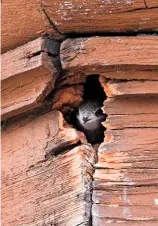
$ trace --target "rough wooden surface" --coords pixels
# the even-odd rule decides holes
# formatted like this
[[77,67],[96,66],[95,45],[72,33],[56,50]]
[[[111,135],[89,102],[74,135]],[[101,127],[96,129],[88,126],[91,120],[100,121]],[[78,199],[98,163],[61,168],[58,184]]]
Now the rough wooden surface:
[[2,3],[2,52],[15,48],[28,42],[34,39],[39,37],[42,33],[49,28],[50,28],[48,21],[45,19],[40,6],[40,1],[35,1],[31,0],[27,1],[23,0],[19,1],[8,1],[4,0]]
[[147,8],[151,8],[158,7],[158,3],[157,0],[145,0],[145,5],[146,3]]
[[98,161],[95,165],[95,169],[93,185],[92,226],[102,226],[109,225],[115,226],[136,225],[149,226],[151,225],[156,226],[158,223],[158,190],[158,183],[157,179],[158,171],[158,157],[157,153],[158,149],[158,125],[157,121],[158,115],[158,95],[157,81],[142,80],[128,81],[114,80],[110,81],[101,76],[99,79],[108,97],[105,101],[103,109],[106,112],[107,116],[106,122],[103,123],[106,129],[104,141],[100,146],[98,152]]
[[2,52],[4,52],[24,44],[36,38],[45,33],[49,33],[56,38],[62,38],[63,34],[75,33],[79,34],[84,33],[90,33],[123,32],[139,32],[156,31],[158,27],[158,5],[156,0],[136,0],[104,1],[94,0],[96,1],[84,0],[77,0],[64,1],[60,0],[52,1],[48,0],[40,1],[31,1],[33,0],[25,1],[11,1],[7,2],[6,0],[2,2]]
[[154,95],[158,95],[158,81],[146,81],[148,80],[142,81],[121,81],[116,80],[112,81],[106,81],[104,77],[101,77],[100,80],[105,92],[108,97],[118,97],[140,95],[148,95],[152,96]]
[[125,225],[125,223],[131,225],[139,225],[139,221],[143,225],[157,225],[158,221],[157,213],[158,209],[157,199],[158,195],[157,189],[158,183],[157,179],[158,167],[158,155],[157,157],[158,144],[157,140],[158,134],[158,128],[130,128],[132,129],[116,130],[111,130],[106,132],[104,143],[100,146],[98,154],[98,163],[96,164],[96,168],[94,176],[93,189],[93,202],[94,202],[92,210],[93,221],[93,225],[101,226],[109,224],[110,225]]
[[141,114],[127,114],[123,115],[119,114],[117,115],[108,115],[108,116],[105,123],[103,123],[106,128],[109,129],[117,129],[130,128],[134,127],[135,128],[149,128],[147,127],[156,128],[154,127],[158,128],[158,116],[157,112],[156,114],[150,113],[152,114],[146,113],[148,114],[139,113]]
[[37,107],[42,104],[44,99],[51,91],[54,87],[55,82],[58,75],[58,70],[53,64],[53,58],[48,56],[48,53],[45,39],[39,38],[31,42],[15,49],[2,55],[2,77],[1,75],[2,83],[2,119],[6,119],[26,111]]
[[79,106],[79,104],[84,100],[82,99],[83,93],[83,86],[81,85],[74,85],[67,87],[63,87],[63,88],[56,91],[55,96],[53,99],[53,109],[57,109],[62,110],[63,107],[65,106],[69,106],[73,108],[75,108]]
[[140,97],[134,97],[116,98],[109,98],[105,101],[104,108],[105,112],[109,115],[124,115],[149,114],[157,114],[158,112],[158,97],[145,97],[147,96],[143,97],[138,96]]
[[[10,125],[6,130],[2,132],[2,150],[2,180],[3,184],[2,189],[2,220],[4,226],[27,225],[68,225],[72,226],[81,224],[85,225],[89,225],[90,218],[91,198],[91,186],[93,170],[92,166],[96,160],[96,154],[93,148],[89,145],[82,145],[71,150],[69,150],[70,146],[79,140],[76,133],[76,138],[72,135],[71,140],[67,141],[67,136],[70,131],[73,134],[73,129],[64,127],[63,120],[59,112],[53,111],[37,118],[29,118],[22,120]],[[45,156],[49,148],[49,153],[53,151],[55,147],[61,148],[61,143],[68,141],[66,145],[68,151],[65,154],[52,157],[46,159]],[[52,146],[50,148],[50,142]]]
[[[120,78],[117,75],[117,71],[124,71],[121,78],[127,79],[128,75],[127,73],[131,74],[132,70],[140,72],[138,73],[132,73],[133,78],[138,79],[143,78],[154,79],[152,78],[158,79],[158,36],[138,36],[136,37],[98,37],[86,38],[72,39],[68,39],[62,43],[61,48],[61,58],[63,69],[72,73],[82,72],[86,74],[95,74],[100,73],[106,76],[105,72],[114,72],[111,75],[112,78]],[[147,72],[151,70],[151,74]],[[145,70],[146,71],[144,75],[143,74]],[[139,71],[143,71],[142,73]]]
[[122,0],[118,1],[101,1],[97,0],[93,1],[88,0],[72,0],[64,2],[62,0],[58,0],[54,2],[50,0],[44,0],[43,5],[51,21],[53,21],[57,27],[60,32],[67,33],[83,33],[106,32],[127,32],[147,31],[156,30],[158,26],[158,12],[157,5],[156,1],[150,1],[138,0],[134,0],[126,1]]

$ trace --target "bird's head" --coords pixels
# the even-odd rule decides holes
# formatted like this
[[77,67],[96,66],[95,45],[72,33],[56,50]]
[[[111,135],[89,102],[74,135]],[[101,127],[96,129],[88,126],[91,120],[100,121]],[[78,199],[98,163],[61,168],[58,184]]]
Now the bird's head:
[[86,128],[84,129],[92,130],[96,128],[104,121],[106,117],[102,110],[101,109],[101,103],[95,100],[94,101],[86,100],[88,101],[84,101],[79,107],[76,114],[77,119],[82,127]]

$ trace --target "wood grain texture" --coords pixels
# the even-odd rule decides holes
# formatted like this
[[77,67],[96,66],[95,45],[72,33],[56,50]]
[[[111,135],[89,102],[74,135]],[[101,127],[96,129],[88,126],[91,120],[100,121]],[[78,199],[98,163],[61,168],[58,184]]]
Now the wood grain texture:
[[[144,78],[147,78],[147,71],[153,72],[155,78],[157,79],[158,61],[158,40],[157,36],[139,36],[135,37],[98,37],[86,38],[72,39],[68,39],[62,43],[61,48],[61,58],[63,69],[76,73],[78,72],[82,72],[86,74],[101,74],[107,72],[114,72],[115,79],[117,76],[117,71],[122,71],[127,70],[131,71],[133,70],[139,72],[139,74],[135,73],[135,79],[143,78],[143,72],[141,73],[141,77],[139,77],[140,72],[138,71],[146,71]],[[123,73],[121,77],[127,79],[127,75]],[[150,72],[148,75],[148,79],[154,79],[150,77]],[[154,44],[154,49],[152,48]]]
[[102,87],[103,87],[105,92],[108,97],[118,97],[140,95],[140,96],[145,95],[158,95],[158,81],[120,81],[116,80],[112,81],[105,81],[107,80],[103,78],[101,79],[100,79]]
[[104,77],[110,79],[124,79],[128,80],[137,79],[158,80],[158,71],[156,70],[151,71],[145,70],[147,71],[143,70],[140,71],[136,70],[132,70],[128,69],[130,70],[122,70],[112,71],[108,71],[103,73],[99,73]]
[[[126,1],[122,0],[118,1],[101,1],[97,0],[93,1],[79,0],[73,0],[65,2],[58,0],[54,2],[50,0],[43,0],[43,6],[49,16],[50,20],[54,22],[60,32],[67,33],[77,33],[116,32],[128,32],[147,31],[156,30],[158,26],[158,18],[157,14],[158,10],[157,8],[147,9],[147,5],[146,5],[144,0],[134,0]],[[149,5],[152,6],[153,2]]]
[[139,114],[133,114],[127,115],[129,114],[119,115],[108,115],[107,119],[105,120],[107,121],[102,124],[108,129],[115,129],[132,128],[149,128],[149,127],[153,128],[157,128],[158,126],[158,114],[145,114],[141,113]]
[[[130,128],[128,129],[118,130],[114,130],[106,131],[105,135],[105,139],[99,149],[97,167],[102,167],[105,162],[105,166],[109,164],[109,168],[130,168],[131,170],[137,168],[153,168],[157,169],[157,154],[158,144],[157,140],[158,134],[158,128]],[[139,179],[143,180],[144,178]],[[150,175],[153,176],[155,175]]]
[[142,97],[138,96],[139,97],[133,97],[115,98],[109,98],[104,102],[104,106],[103,108],[105,112],[109,115],[128,115],[147,114],[157,114],[158,112],[158,99],[156,96],[146,97],[147,96]]
[[157,153],[158,149],[158,144],[157,140],[158,136],[158,123],[157,125],[158,112],[157,81],[141,80],[130,81],[112,80],[105,79],[101,75],[99,79],[108,97],[104,104],[103,110],[106,112],[107,116],[106,122],[103,123],[106,128],[104,142],[100,145],[98,153],[98,161],[95,165],[95,169],[93,185],[92,226],[116,225],[121,226],[129,225],[156,226],[158,223],[158,219],[157,215],[158,211],[158,194],[157,190],[158,186],[158,157]]
[[158,134],[158,128],[129,128],[131,129],[115,130],[110,130],[105,132],[105,137],[104,141],[99,148],[98,157],[98,161],[95,167],[96,169],[93,178],[94,178],[93,185],[93,203],[92,211],[93,225],[113,225],[139,225],[139,223],[143,225],[156,225],[158,221],[157,214],[158,210],[157,199],[158,195],[157,190],[158,182],[157,178],[158,172],[158,158],[157,154],[158,146],[157,140]]
[[[77,141],[72,134],[70,143],[66,137],[69,133],[70,130],[73,135],[73,128],[64,128],[63,120],[59,112],[53,111],[37,118],[30,118],[24,119],[10,125],[6,130],[2,132],[2,179],[3,183],[2,190],[2,215],[3,225],[7,226],[22,225],[53,225],[53,224],[73,226],[78,224],[89,225],[90,218],[91,198],[91,186],[93,170],[92,166],[96,160],[96,154],[94,149],[89,145],[82,145],[69,151],[69,146]],[[59,142],[53,144],[59,148],[63,142],[68,141],[66,145],[68,152],[62,155],[57,156],[53,156],[47,159],[45,157],[48,147],[50,147],[49,154],[55,147],[49,145],[52,140],[53,142],[54,136]]]
[[4,0],[2,3],[2,52],[6,52],[8,50],[13,49],[17,47],[35,39],[39,37],[39,36],[50,28],[50,26],[48,22],[45,18],[40,6],[40,1],[35,1],[31,0],[27,1],[23,0],[19,1],[11,1],[13,0],[8,1]]
[[149,8],[153,8],[158,7],[158,3],[157,0],[145,0],[146,7]]
[[73,0],[66,2],[61,0],[53,1],[48,0],[40,1],[34,1],[30,0],[26,2],[23,0],[19,2],[17,1],[11,1],[7,2],[6,0],[2,2],[2,53],[26,43],[36,38],[45,33],[50,33],[55,38],[62,38],[62,33],[88,33],[123,32],[156,31],[158,26],[158,6],[156,0],[133,0],[127,1],[123,0],[117,1],[101,1],[97,0],[93,1],[79,0]]
[[52,57],[49,57],[45,46],[45,39],[39,38],[31,42],[15,49],[2,55],[2,108],[2,119],[6,119],[19,114],[35,108],[42,105],[43,101],[47,95],[51,92],[54,87],[55,82],[58,75],[58,71],[54,65],[53,66]]
[[133,226],[137,226],[135,225],[144,226],[157,226],[157,221],[153,220],[154,221],[150,220],[143,221],[139,220],[128,220],[126,221],[122,219],[121,220],[119,219],[107,219],[96,217],[94,217],[93,220],[93,225],[96,226],[110,226],[108,225],[113,226],[128,226],[126,225]]

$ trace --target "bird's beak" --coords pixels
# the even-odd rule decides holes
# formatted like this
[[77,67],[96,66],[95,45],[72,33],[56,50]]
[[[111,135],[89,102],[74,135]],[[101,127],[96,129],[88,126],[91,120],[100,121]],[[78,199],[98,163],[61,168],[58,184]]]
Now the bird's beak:
[[83,120],[84,124],[90,120],[91,119],[85,118],[83,118]]

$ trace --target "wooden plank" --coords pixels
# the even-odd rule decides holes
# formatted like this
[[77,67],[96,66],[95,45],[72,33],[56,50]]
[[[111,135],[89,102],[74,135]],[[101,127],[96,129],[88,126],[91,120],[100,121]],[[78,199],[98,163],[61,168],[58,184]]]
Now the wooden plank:
[[47,20],[45,19],[40,6],[40,2],[36,1],[30,0],[26,2],[25,0],[17,1],[6,1],[6,0],[2,2],[2,52],[6,52],[8,50],[13,49],[30,41],[37,38],[43,33],[50,28],[50,26]]
[[102,218],[116,218],[121,220],[124,218],[136,220],[142,221],[143,220],[154,220],[158,221],[157,215],[158,207],[155,206],[155,208],[148,207],[148,206],[144,208],[140,206],[134,206],[129,208],[127,205],[121,206],[108,206],[101,204],[93,204],[92,211],[93,215]]
[[[131,186],[128,190],[128,192],[126,188],[126,195],[128,195],[128,205],[129,207],[133,205],[133,206],[140,205],[145,207],[146,206],[151,206],[152,208],[153,204],[155,204],[157,200],[156,198],[158,195],[158,186],[139,187],[133,186],[134,187]],[[100,204],[104,203],[106,205],[115,205],[117,204],[121,206],[125,204],[125,201],[123,196],[125,195],[125,192],[123,188],[122,189],[114,190],[109,190],[105,188],[105,190],[94,190],[93,193],[93,202],[96,204]],[[144,201],[145,199],[145,203]]]
[[[2,132],[2,179],[3,183],[2,192],[2,217],[4,226],[25,225],[32,225],[55,224],[73,226],[79,224],[88,225],[90,219],[91,197],[91,186],[93,170],[92,166],[96,160],[96,154],[94,149],[89,145],[81,145],[68,151],[71,145],[78,142],[79,138],[76,132],[76,139],[74,136],[75,129],[64,127],[64,121],[60,113],[56,111],[53,111],[37,118],[30,118],[24,119],[12,124]],[[61,151],[61,144],[66,143],[67,152],[64,154],[45,158],[47,151],[52,152],[56,147]],[[67,137],[71,130],[71,135],[68,141]],[[54,143],[54,146],[50,146],[50,142]]]
[[108,97],[115,97],[113,98],[108,98],[104,103],[104,111],[108,114],[107,117],[106,122],[103,123],[107,129],[117,129],[130,128],[135,127],[133,128],[158,127],[158,113],[157,115],[158,98],[156,97],[158,93],[158,85],[157,81],[125,81],[127,82],[117,80],[109,81],[105,80],[105,78],[101,76],[99,79],[103,88],[105,92]]
[[98,182],[100,182],[104,183],[104,186],[110,189],[114,189],[115,186],[115,188],[118,186],[126,187],[131,186],[144,186],[158,185],[158,176],[157,178],[158,172],[158,168],[154,169],[150,169],[150,164],[148,168],[134,168],[134,167],[131,163],[127,164],[132,166],[127,169],[124,169],[122,163],[122,167],[121,169],[117,169],[116,170],[117,166],[111,164],[111,168],[113,166],[114,169],[110,169],[110,163],[108,168],[108,166],[107,165],[107,169],[97,169],[95,170],[94,179],[95,180]]
[[107,121],[102,124],[108,129],[115,129],[132,128],[150,128],[157,128],[158,126],[158,114],[142,114],[144,113],[136,115],[135,114],[125,115],[108,115],[106,120]]
[[120,219],[122,220],[114,219],[115,218],[111,219],[107,218],[107,219],[105,218],[93,217],[93,221],[92,222],[93,226],[128,226],[126,225],[131,226],[137,226],[135,225],[144,226],[157,226],[158,222],[157,220],[153,220],[153,222],[151,218],[151,220],[143,220],[145,221],[139,220],[126,220]]
[[108,98],[104,103],[104,111],[105,111],[107,115],[128,115],[147,114],[158,114],[158,99],[156,96],[146,97],[145,96],[143,97],[137,96],[139,97],[133,97],[115,98]]
[[110,71],[102,73],[100,73],[103,77],[113,79],[124,79],[128,80],[135,79],[143,79],[158,80],[158,70],[148,71],[142,70],[144,71],[132,70],[133,71],[129,70],[119,70],[115,71]]
[[76,33],[113,32],[128,32],[147,31],[156,30],[158,26],[158,8],[150,9],[146,9],[146,5],[143,0],[123,1],[125,0],[115,1],[93,1],[79,0],[77,1],[73,0],[65,2],[58,0],[54,2],[50,0],[44,0],[43,5],[49,17],[56,25],[61,32],[66,33]]
[[57,68],[55,64],[53,66],[53,60],[57,58],[48,56],[49,48],[49,43],[51,43],[53,49],[55,45],[59,45],[48,39],[39,38],[31,42],[15,49],[2,55],[2,119],[6,119],[8,118],[35,108],[41,105],[46,96],[51,92],[54,87],[55,82],[59,73]]
[[[11,184],[15,182],[23,179],[26,175],[25,171],[30,167],[36,164],[36,162],[41,162],[45,157],[47,155],[51,153],[57,153],[69,146],[72,146],[80,141],[79,135],[74,128],[65,128],[64,125],[65,122],[63,118],[61,113],[57,111],[53,111],[43,115],[39,117],[29,117],[16,122],[12,124],[4,130],[2,134],[2,138],[3,158],[5,158],[4,167],[8,165],[13,164],[14,172],[12,172],[12,168],[6,168],[4,177],[5,177],[5,184]],[[34,149],[35,151],[35,156],[29,157]],[[23,150],[23,154],[21,156],[21,150]],[[28,164],[28,158],[30,159]],[[20,163],[23,162],[23,164]]]
[[[122,0],[118,1],[89,1],[83,0],[81,1],[71,0],[67,2],[60,0],[54,1],[46,0],[41,2],[30,0],[26,3],[24,0],[20,1],[2,1],[2,53],[26,43],[36,38],[45,33],[50,33],[55,38],[63,38],[61,33],[92,33],[97,32],[101,33],[110,32],[129,32],[152,31],[157,30],[158,24],[158,8],[156,0],[146,0],[146,5],[144,0],[138,0],[126,1]],[[146,9],[147,7],[152,9]]]
[[[136,37],[98,37],[86,38],[72,39],[68,39],[61,44],[61,58],[63,69],[76,73],[78,72],[82,72],[85,74],[92,74],[103,73],[111,71],[124,70],[133,70],[137,71],[141,70],[145,71],[149,70],[153,71],[158,70],[158,37],[154,36],[138,36]],[[139,79],[138,74],[136,79]],[[154,49],[152,48],[154,44]]]
[[104,89],[105,92],[108,97],[114,97],[140,95],[158,95],[158,81],[116,81],[107,81],[103,76],[100,80],[101,84]]
[[133,169],[138,168],[142,168],[150,169],[148,168],[158,169],[158,158],[157,154],[158,144],[157,140],[158,134],[158,128],[130,128],[128,129],[118,130],[114,130],[106,131],[104,141],[99,148],[98,157],[98,162],[95,167],[103,168],[101,167],[110,168],[118,168],[116,169],[126,168]]
[[147,8],[151,8],[158,7],[158,3],[157,0],[145,0],[145,5],[146,3]]
[[142,129],[138,128],[130,128],[132,129],[114,130],[105,131],[105,137],[104,141],[99,148],[98,155],[98,161],[95,165],[95,172],[93,176],[94,179],[93,184],[93,195],[92,216],[93,225],[103,226],[108,224],[111,225],[142,225],[156,225],[158,221],[157,215],[158,209],[158,194],[157,190],[158,184],[158,154],[157,156],[158,144],[157,140],[158,134],[158,129],[154,128],[146,128]]

